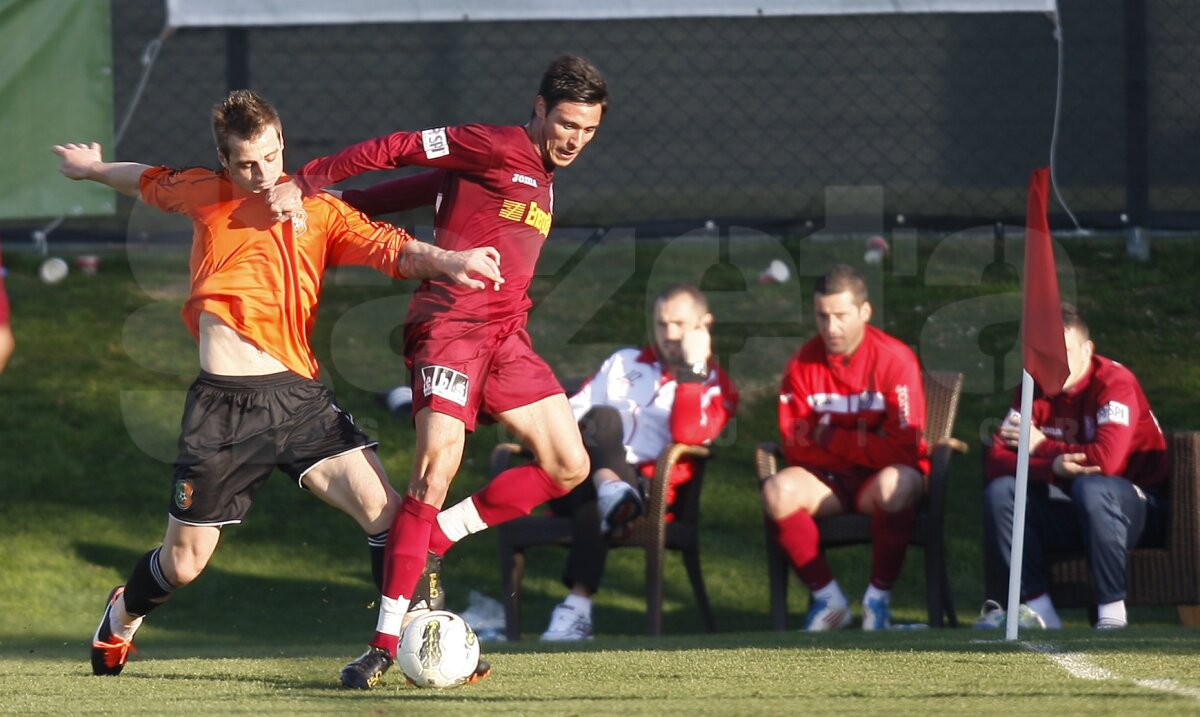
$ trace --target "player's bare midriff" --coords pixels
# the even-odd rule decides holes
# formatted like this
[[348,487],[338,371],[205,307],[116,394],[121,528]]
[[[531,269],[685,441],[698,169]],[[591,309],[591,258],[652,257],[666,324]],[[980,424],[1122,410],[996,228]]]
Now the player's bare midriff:
[[214,315],[206,312],[201,312],[199,322],[199,349],[200,365],[203,370],[212,374],[230,376],[254,376],[278,373],[288,370],[286,366],[245,339]]

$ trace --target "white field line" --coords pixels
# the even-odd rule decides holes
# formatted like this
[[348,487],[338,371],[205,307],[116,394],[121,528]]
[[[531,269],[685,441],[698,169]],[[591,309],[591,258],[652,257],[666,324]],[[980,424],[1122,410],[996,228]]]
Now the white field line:
[[[1091,662],[1084,653],[1064,651],[1056,645],[1045,643],[1022,643],[1025,648],[1044,655],[1075,678],[1087,680],[1117,680],[1121,679],[1118,675]],[[1136,686],[1189,698],[1200,702],[1200,689],[1182,685],[1173,680],[1133,679],[1132,681]]]

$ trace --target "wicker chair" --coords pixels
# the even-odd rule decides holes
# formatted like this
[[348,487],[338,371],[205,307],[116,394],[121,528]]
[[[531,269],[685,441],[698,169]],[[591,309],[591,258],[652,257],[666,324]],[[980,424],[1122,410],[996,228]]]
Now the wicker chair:
[[[956,628],[958,624],[946,561],[944,532],[946,497],[950,459],[955,452],[966,453],[967,445],[951,436],[963,382],[962,373],[931,371],[924,374],[926,402],[926,438],[931,452],[932,466],[927,481],[926,494],[919,509],[910,544],[924,547],[926,591],[929,625],[942,628],[944,621]],[[788,625],[787,597],[790,563],[776,541],[772,522],[764,516],[773,627],[777,630],[786,630]],[[852,512],[818,519],[821,549],[872,542],[870,517]],[[759,446],[755,456],[759,484],[778,471],[784,457],[776,444],[765,443]]]
[[[1127,564],[1127,603],[1131,605],[1175,605],[1183,626],[1200,627],[1200,431],[1168,434],[1168,445],[1171,467],[1167,495],[1169,505],[1165,539],[1161,546],[1134,549],[1130,552]],[[1095,602],[1085,559],[1079,554],[1049,555],[1052,600],[1060,607],[1088,607],[1095,617]],[[994,550],[985,547],[985,576],[987,596],[1002,603],[1006,602],[1008,573]]]
[[[619,540],[609,540],[609,548],[642,548],[645,552],[645,564],[647,635],[656,636],[662,634],[664,554],[667,548],[681,552],[697,603],[708,632],[714,632],[716,628],[701,569],[699,547],[700,494],[703,483],[705,465],[711,454],[708,448],[677,443],[668,446],[659,457],[653,479],[649,481],[646,512],[634,521],[629,535]],[[508,640],[519,640],[521,631],[521,599],[526,549],[540,545],[557,545],[568,548],[571,543],[571,523],[570,518],[538,515],[519,518],[498,527],[503,594],[505,598],[506,632]],[[490,474],[494,476],[506,469],[515,457],[529,458],[529,452],[516,443],[501,443],[491,453]],[[666,505],[669,472],[678,461],[686,458],[696,463],[693,479],[677,487],[674,506]],[[674,520],[665,520],[669,509]]]

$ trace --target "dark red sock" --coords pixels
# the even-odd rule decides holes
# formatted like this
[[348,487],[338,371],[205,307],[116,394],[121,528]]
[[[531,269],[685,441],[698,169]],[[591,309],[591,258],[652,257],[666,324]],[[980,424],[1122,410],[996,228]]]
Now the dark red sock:
[[[431,526],[436,520],[438,509],[433,505],[419,501],[411,496],[405,496],[390,529],[384,568],[384,596],[390,598],[410,597],[424,569],[427,556]],[[370,645],[384,649],[394,656],[398,645],[399,635],[376,631]]]
[[915,507],[896,513],[889,513],[877,508],[872,517],[872,537],[873,545],[870,583],[881,590],[890,590],[898,579],[905,557],[915,521]]
[[441,557],[455,544],[450,540],[442,530],[436,519],[431,525],[431,529],[429,547],[429,551]]
[[827,585],[833,580],[832,574],[819,547],[819,530],[814,520],[805,510],[801,509],[781,519],[776,520],[780,546],[789,557],[798,576],[813,592]]
[[508,521],[528,514],[537,506],[551,499],[563,496],[567,493],[549,474],[536,464],[528,464],[506,470],[498,475],[472,497],[480,517],[488,527],[494,527]]

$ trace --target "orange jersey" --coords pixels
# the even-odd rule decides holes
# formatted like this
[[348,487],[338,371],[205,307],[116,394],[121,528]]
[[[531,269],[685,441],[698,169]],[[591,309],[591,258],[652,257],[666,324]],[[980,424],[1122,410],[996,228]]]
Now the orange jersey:
[[190,262],[191,288],[182,312],[184,323],[198,341],[200,312],[212,313],[244,338],[301,376],[315,378],[319,370],[309,342],[325,268],[334,265],[364,265],[401,279],[398,261],[411,235],[389,225],[375,223],[333,196],[321,194],[303,200],[306,217],[303,221],[274,222],[263,196],[247,192],[231,182],[225,174],[198,168],[184,170],[156,167],[143,172],[139,181],[142,200],[164,211],[187,214],[193,221],[194,233]]
[[2,259],[0,259],[0,326],[6,326],[9,322],[9,305],[4,283],[5,273],[3,266]]

